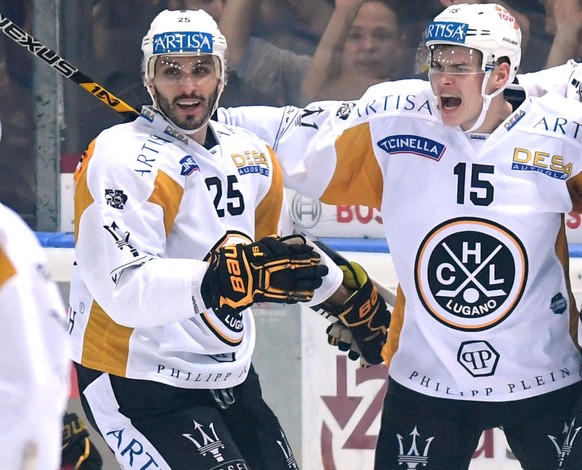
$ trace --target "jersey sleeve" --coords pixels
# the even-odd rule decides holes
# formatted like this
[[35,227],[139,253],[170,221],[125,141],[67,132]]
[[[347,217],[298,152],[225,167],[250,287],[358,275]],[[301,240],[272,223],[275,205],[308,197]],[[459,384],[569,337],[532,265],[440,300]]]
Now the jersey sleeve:
[[260,106],[220,109],[218,115],[219,120],[244,127],[257,134],[273,146],[282,166],[285,187],[292,189],[307,197],[318,199],[330,204],[362,204],[379,208],[382,180],[379,167],[371,147],[369,125],[365,117],[357,112],[358,107],[365,107],[364,97],[359,101],[324,101],[311,103],[302,109],[290,106],[278,108]]
[[582,101],[582,65],[571,59],[565,64],[536,72],[519,75],[517,77],[519,85],[523,86],[532,96],[542,96],[548,92],[552,91],[568,98],[573,98]]
[[89,147],[75,176],[75,247],[76,263],[82,278],[98,304],[118,324],[129,327],[149,327],[187,319],[195,313],[192,300],[192,283],[201,279],[206,269],[206,263],[195,259],[163,257],[167,235],[171,230],[183,195],[183,186],[162,171],[152,171],[148,178],[137,176],[130,167],[114,160],[114,155],[123,155],[123,149],[113,148],[121,140],[111,137],[105,142],[98,139]]

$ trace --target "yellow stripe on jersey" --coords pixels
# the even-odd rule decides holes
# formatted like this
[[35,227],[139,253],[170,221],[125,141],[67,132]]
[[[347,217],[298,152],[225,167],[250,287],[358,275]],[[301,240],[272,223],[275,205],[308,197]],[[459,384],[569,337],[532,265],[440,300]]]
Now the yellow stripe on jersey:
[[16,274],[16,270],[4,251],[0,249],[0,286],[4,285],[5,282]]
[[372,147],[369,123],[362,123],[343,132],[341,136],[336,140],[335,146],[337,162],[333,177],[321,198],[321,202],[337,205],[341,204],[358,205],[365,205],[379,209],[381,205],[383,186],[383,177]]
[[164,224],[166,236],[170,233],[177,215],[184,191],[183,187],[181,186],[173,179],[161,170],[159,170],[154,183],[154,190],[149,199],[149,201],[160,206],[164,211]]
[[81,361],[82,365],[89,368],[114,374],[120,376],[125,376],[129,350],[129,344],[130,338],[134,330],[130,328],[115,323],[95,301],[93,301],[83,344],[83,352]]
[[259,204],[255,212],[255,240],[259,240],[266,236],[277,234],[278,222],[281,214],[283,199],[283,180],[282,171],[278,161],[271,147],[268,147],[272,164],[272,179],[269,191]]
[[388,339],[383,348],[382,352],[382,356],[385,364],[389,367],[391,360],[399,346],[399,342],[404,319],[404,315],[406,300],[399,284],[397,291],[396,299],[392,314],[388,335]]
[[75,171],[74,176],[75,186],[74,209],[74,238],[76,243],[78,235],[78,225],[82,214],[88,206],[94,202],[94,199],[88,187],[87,180],[87,169],[89,161],[93,154],[95,146],[95,141],[92,141],[87,149],[82,156],[81,161]]

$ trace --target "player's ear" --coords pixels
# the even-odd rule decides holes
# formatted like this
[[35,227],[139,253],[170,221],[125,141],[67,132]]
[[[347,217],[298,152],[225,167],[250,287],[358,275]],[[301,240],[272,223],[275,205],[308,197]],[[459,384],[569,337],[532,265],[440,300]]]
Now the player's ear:
[[500,62],[495,69],[492,75],[496,76],[496,84],[500,87],[504,87],[507,83],[510,78],[511,71],[511,67],[508,61],[501,61]]
[[490,93],[494,92],[494,91],[505,87],[510,78],[511,72],[511,68],[509,62],[505,61],[500,61],[491,74],[488,81],[487,92]]

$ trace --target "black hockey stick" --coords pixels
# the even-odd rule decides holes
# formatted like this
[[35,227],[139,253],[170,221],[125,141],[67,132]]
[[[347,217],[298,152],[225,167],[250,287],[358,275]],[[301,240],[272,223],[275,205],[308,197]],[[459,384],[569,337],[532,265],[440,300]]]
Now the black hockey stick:
[[58,72],[64,77],[72,80],[88,92],[105,104],[120,114],[128,121],[135,119],[139,114],[135,109],[113,94],[61,57],[55,52],[37,40],[6,17],[0,13],[0,30],[8,37],[26,49],[31,53],[45,62]]
[[[297,225],[297,232],[309,240],[318,247],[337,264],[342,265],[349,265],[350,261],[341,254],[317,237],[304,229],[302,229]],[[387,304],[392,308],[394,307],[396,299],[396,292],[373,277],[368,272],[368,276],[377,289],[379,294],[383,297]]]

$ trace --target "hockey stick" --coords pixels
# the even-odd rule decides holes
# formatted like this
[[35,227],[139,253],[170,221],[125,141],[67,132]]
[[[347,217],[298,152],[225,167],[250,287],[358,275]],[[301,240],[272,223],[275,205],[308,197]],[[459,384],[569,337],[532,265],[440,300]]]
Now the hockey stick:
[[[37,40],[5,16],[0,13],[0,30],[8,37],[31,53],[45,62],[64,77],[72,80],[103,103],[122,115],[128,121],[134,120],[139,115],[138,111],[106,89],[60,56],[55,52]],[[316,237],[304,231],[304,235],[311,240],[333,259],[340,259],[345,264],[349,264],[348,260]],[[394,292],[377,281],[371,278],[380,293],[389,304],[393,306],[396,296]]]
[[[322,241],[317,237],[305,230],[303,228],[297,232],[302,235],[307,239],[314,243],[318,247],[337,264],[349,265],[350,261],[330,246]],[[394,307],[396,299],[396,292],[372,277],[368,274],[369,278],[375,286],[379,293],[390,307]]]
[[74,66],[61,57],[55,52],[37,40],[0,13],[0,30],[8,37],[26,49],[31,53],[45,62],[64,77],[72,80],[88,92],[105,104],[120,114],[128,121],[135,119],[139,114],[135,109],[97,83],[91,78],[81,72]]

